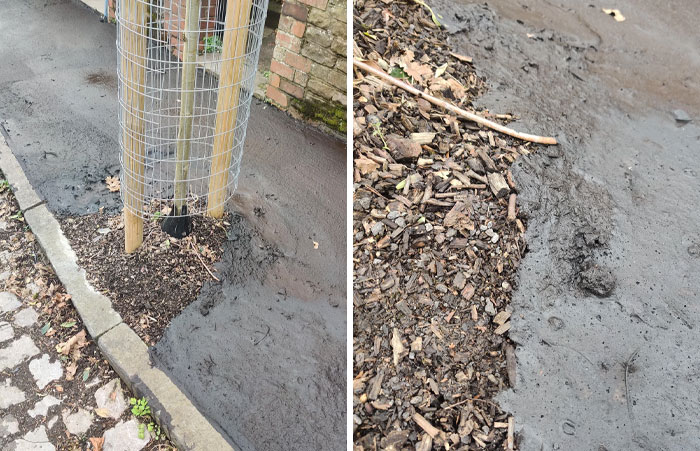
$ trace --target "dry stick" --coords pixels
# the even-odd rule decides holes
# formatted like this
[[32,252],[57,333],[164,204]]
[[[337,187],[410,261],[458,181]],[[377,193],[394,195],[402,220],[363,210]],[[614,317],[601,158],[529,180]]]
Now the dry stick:
[[191,241],[190,243],[200,262],[202,265],[210,275],[212,278],[218,282],[220,282],[220,278],[219,280],[209,269],[203,260],[201,256],[195,246]]
[[122,5],[123,13],[123,22],[120,30],[122,46],[120,57],[121,70],[123,78],[123,97],[124,101],[123,122],[124,168],[125,166],[124,209],[125,253],[133,253],[143,243],[143,218],[135,212],[140,211],[143,207],[145,142],[144,137],[144,108],[146,39],[145,26],[146,11],[144,3],[136,0],[125,0]]
[[196,58],[199,34],[199,17],[201,6],[201,0],[187,0],[185,20],[185,43],[182,64],[183,69],[182,78],[180,112],[177,141],[174,199],[174,216],[182,215],[188,192],[187,180],[189,169],[189,159],[191,146],[195,81],[196,75]]
[[222,66],[219,81],[219,87],[213,151],[208,191],[207,214],[212,217],[219,218],[223,216],[225,199],[235,134],[239,103],[242,73],[242,67],[245,57],[249,18],[253,0],[230,1],[227,5],[222,52]]
[[507,213],[507,220],[510,222],[514,222],[516,218],[516,197],[517,197],[515,193],[511,193],[509,199]]
[[464,118],[505,134],[525,141],[533,142],[542,144],[553,145],[557,144],[556,138],[550,137],[545,137],[518,132],[514,130],[469,112],[419,90],[412,86],[384,72],[358,60],[354,60],[353,64],[364,71],[374,75],[417,96],[419,96],[434,104],[454,113]]

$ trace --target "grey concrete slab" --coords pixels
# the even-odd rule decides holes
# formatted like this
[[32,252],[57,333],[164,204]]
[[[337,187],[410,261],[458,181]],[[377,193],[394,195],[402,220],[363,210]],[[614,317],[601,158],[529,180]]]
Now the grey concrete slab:
[[10,369],[32,357],[39,354],[39,350],[28,335],[23,335],[15,340],[10,342],[0,349],[0,371]]

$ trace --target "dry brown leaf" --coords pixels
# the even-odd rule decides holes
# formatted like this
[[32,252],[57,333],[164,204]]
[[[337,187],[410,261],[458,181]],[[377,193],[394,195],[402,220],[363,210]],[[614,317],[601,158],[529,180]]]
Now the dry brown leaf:
[[102,450],[104,443],[104,437],[90,437],[89,440],[93,448],[92,451],[102,451]]
[[362,157],[355,159],[355,167],[359,169],[361,174],[367,174],[376,171],[380,165],[376,162],[363,156]]
[[59,353],[66,355],[68,355],[71,351],[73,349],[77,350],[87,345],[86,332],[84,328],[64,343],[60,343],[56,348]]
[[108,409],[104,408],[95,408],[94,410],[96,415],[103,418],[108,418],[110,415],[110,413]]
[[73,362],[67,366],[66,371],[66,380],[71,382],[74,378],[75,374],[77,370],[77,362]]

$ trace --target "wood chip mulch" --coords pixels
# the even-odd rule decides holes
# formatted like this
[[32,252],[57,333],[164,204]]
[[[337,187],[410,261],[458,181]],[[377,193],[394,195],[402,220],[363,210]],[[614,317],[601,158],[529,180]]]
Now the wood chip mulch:
[[[536,146],[496,133],[461,119],[355,68],[353,87],[354,126],[353,249],[354,287],[353,390],[353,438],[355,450],[400,449],[422,450],[439,449],[477,450],[517,448],[513,418],[492,400],[515,382],[514,348],[508,337],[511,311],[509,305],[516,282],[516,269],[527,247],[524,238],[525,222],[516,208],[516,190],[508,170],[517,157],[535,150]],[[477,76],[468,55],[460,55],[448,46],[446,31],[434,23],[429,10],[418,2],[359,0],[354,3],[354,56],[446,101],[473,112],[472,100],[486,91],[486,81]],[[513,117],[480,111],[482,116],[504,123]]]
[[185,239],[174,239],[160,229],[160,220],[144,220],[144,244],[133,254],[124,253],[124,237],[122,215],[112,216],[100,213],[83,216],[63,218],[59,220],[63,231],[77,255],[80,266],[85,269],[89,282],[112,301],[114,308],[128,325],[149,345],[154,345],[161,337],[172,319],[197,298],[203,284],[208,281],[216,283],[209,271],[216,277],[214,264],[220,260],[226,235],[226,228],[229,224],[227,217],[221,220],[205,217],[193,217],[193,232]]

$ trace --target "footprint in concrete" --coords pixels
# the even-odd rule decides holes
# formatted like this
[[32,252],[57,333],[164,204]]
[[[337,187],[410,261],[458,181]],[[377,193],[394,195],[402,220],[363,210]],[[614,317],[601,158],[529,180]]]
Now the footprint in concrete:
[[574,422],[570,420],[566,419],[562,425],[562,429],[565,434],[570,435],[575,435],[575,429],[576,427]]

